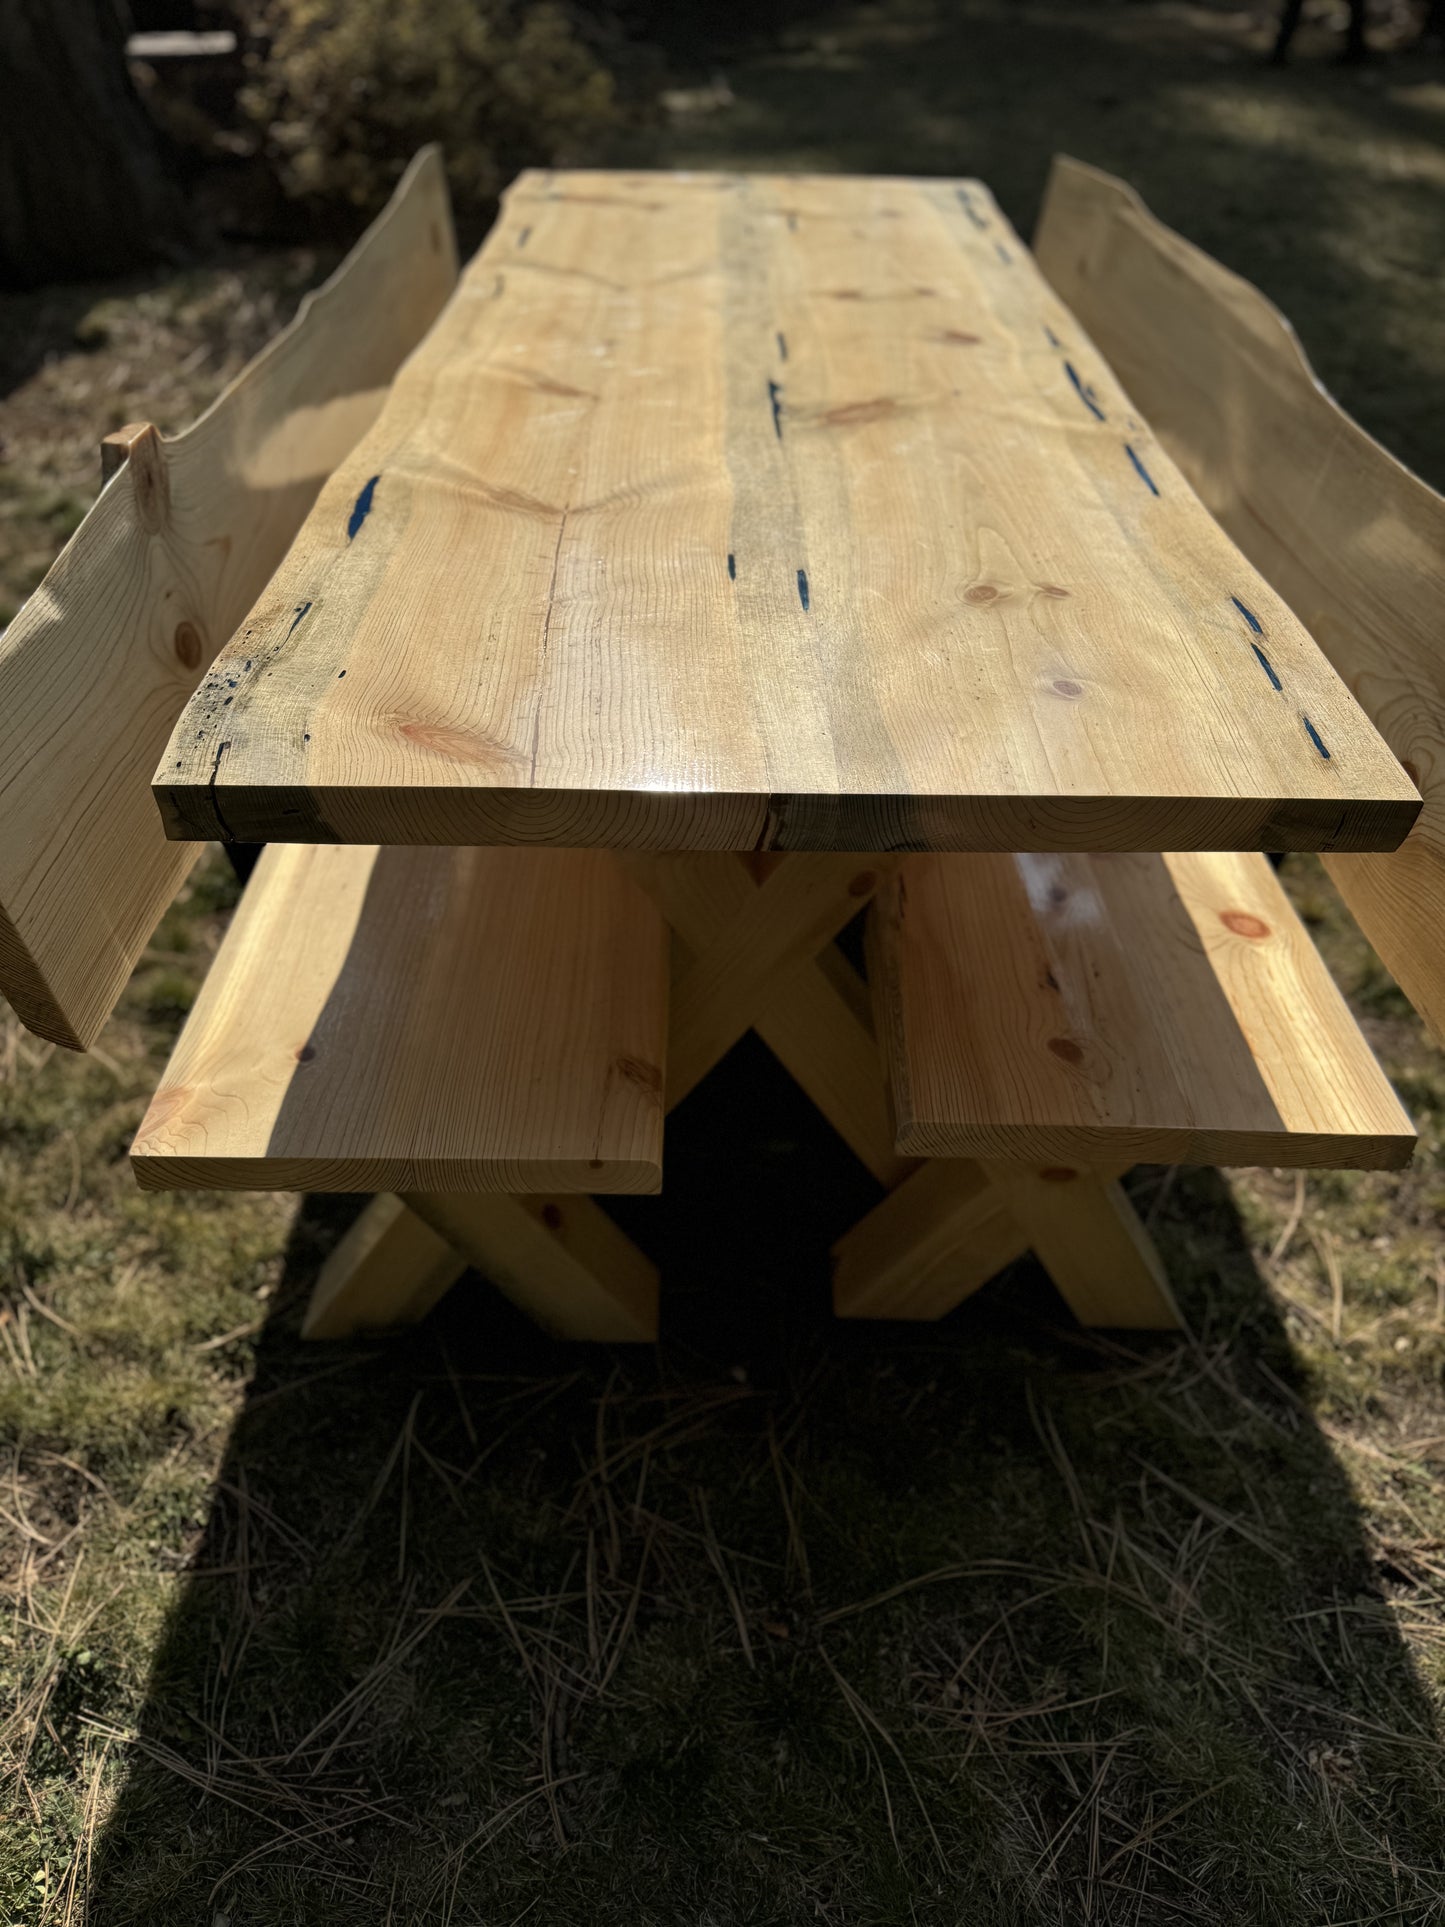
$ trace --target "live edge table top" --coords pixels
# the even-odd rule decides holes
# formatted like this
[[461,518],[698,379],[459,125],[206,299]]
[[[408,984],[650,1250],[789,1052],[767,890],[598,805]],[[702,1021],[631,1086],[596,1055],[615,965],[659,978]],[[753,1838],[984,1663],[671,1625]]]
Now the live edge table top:
[[1415,790],[1307,633],[1211,520],[978,182],[573,172],[523,174],[448,308],[397,379],[379,422],[324,488],[285,563],[187,707],[154,782],[170,835],[247,841],[605,845],[674,849],[1386,849],[1403,839],[1420,805]]

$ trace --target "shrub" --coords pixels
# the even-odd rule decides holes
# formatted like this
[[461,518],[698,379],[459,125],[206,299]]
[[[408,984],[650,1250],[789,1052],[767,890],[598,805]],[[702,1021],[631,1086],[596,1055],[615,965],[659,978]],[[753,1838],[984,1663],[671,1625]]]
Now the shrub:
[[463,220],[487,213],[501,188],[521,166],[593,159],[624,118],[615,76],[604,60],[605,32],[554,0],[255,0],[253,20],[259,52],[243,101],[290,196],[333,205],[343,203],[371,216],[386,198],[412,152],[431,139],[443,143],[453,200]]

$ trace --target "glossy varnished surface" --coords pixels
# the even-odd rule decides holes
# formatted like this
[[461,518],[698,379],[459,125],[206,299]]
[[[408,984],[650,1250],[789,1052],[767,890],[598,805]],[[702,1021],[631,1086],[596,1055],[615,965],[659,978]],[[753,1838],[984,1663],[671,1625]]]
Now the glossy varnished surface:
[[684,848],[944,848],[1391,847],[1419,807],[1414,791],[1312,642],[1194,498],[980,185],[971,182],[572,173],[523,175],[448,310],[397,380],[382,419],[323,492],[291,554],[186,711],[155,782],[172,836],[425,843],[536,841]]

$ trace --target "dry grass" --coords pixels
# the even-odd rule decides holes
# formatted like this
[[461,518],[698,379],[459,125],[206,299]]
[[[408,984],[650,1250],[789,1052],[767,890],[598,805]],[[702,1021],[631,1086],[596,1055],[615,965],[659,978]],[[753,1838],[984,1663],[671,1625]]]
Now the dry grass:
[[[471,1279],[412,1337],[312,1350],[295,1338],[301,1299],[347,1207],[273,1199],[140,1199],[122,1151],[166,1037],[224,922],[231,887],[213,858],[169,920],[95,1061],[5,1034],[0,1520],[9,1613],[0,1652],[12,1706],[0,1735],[12,1806],[0,1829],[0,1917],[20,1921],[624,1920],[1433,1921],[1441,1909],[1445,1562],[1441,1119],[1445,1078],[1310,862],[1291,861],[1287,880],[1425,1128],[1418,1167],[1404,1176],[1136,1172],[1191,1323],[1187,1336],[1134,1345],[1074,1331],[1036,1271],[1022,1265],[944,1326],[908,1331],[831,1325],[815,1254],[863,1184],[758,1050],[741,1052],[671,1132],[669,1198],[631,1202],[636,1235],[695,1255],[670,1271],[667,1344],[656,1357],[551,1346]],[[716,1196],[719,1137],[742,1164],[738,1195]],[[731,1142],[762,1105],[772,1136]]]
[[[1416,1168],[1397,1177],[1137,1171],[1130,1182],[1168,1257],[1190,1331],[1135,1345],[1075,1330],[1038,1272],[1022,1264],[941,1327],[836,1327],[818,1254],[870,1191],[758,1046],[741,1049],[670,1122],[668,1197],[618,1207],[667,1264],[666,1343],[656,1355],[571,1350],[541,1340],[473,1277],[413,1336],[306,1349],[295,1330],[316,1265],[355,1208],[331,1199],[140,1197],[123,1158],[140,1107],[223,928],[234,890],[214,859],[168,918],[97,1053],[78,1060],[0,1025],[0,1919],[17,1923],[647,1922],[1422,1923],[1444,1917],[1445,1461],[1445,1069],[1311,862],[1291,860],[1285,879],[1423,1130]],[[666,157],[980,171],[1024,222],[1053,144],[1129,172],[1164,213],[1271,288],[1345,398],[1417,460],[1440,421],[1440,364],[1419,277],[1438,256],[1438,112],[1421,69],[1387,66],[1362,85],[1308,59],[1283,78],[1247,65],[1248,23],[1204,10],[976,6],[854,9],[690,92]],[[11,481],[84,491],[96,431],[145,413],[179,426],[317,268],[292,256],[121,291],[91,346],[66,341],[98,292],[40,298],[10,333],[60,328],[5,405]],[[24,508],[1,563],[16,594],[55,532]]]

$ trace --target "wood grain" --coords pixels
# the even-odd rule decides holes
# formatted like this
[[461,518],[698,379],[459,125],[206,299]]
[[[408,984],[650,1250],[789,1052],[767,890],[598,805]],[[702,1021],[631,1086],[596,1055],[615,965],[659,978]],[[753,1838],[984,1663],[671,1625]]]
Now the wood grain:
[[1062,156],[1056,161],[1036,242],[1042,270],[1083,321],[1184,475],[1235,542],[1310,631],[1421,790],[1425,805],[1406,843],[1389,855],[1337,855],[1326,858],[1330,874],[1364,931],[1438,1040],[1445,1037],[1445,502],[1358,427],[1320,385],[1289,322],[1257,290],[1156,220],[1127,185]]
[[[522,175],[453,303],[397,381],[383,416],[323,491],[297,545],[190,703],[155,777],[171,836],[457,844],[531,841],[673,849],[1392,848],[1419,809],[1415,791],[1297,621],[1202,509],[979,183],[854,178],[538,173]],[[1281,688],[1260,667],[1251,620],[1265,635]]]
[[193,427],[170,442],[142,423],[123,430],[125,459],[43,582],[0,639],[0,986],[27,1028],[81,1050],[97,1037],[154,928],[199,852],[166,840],[148,788],[155,763],[187,697],[277,567],[325,478],[376,419],[393,373],[436,316],[455,282],[456,265],[445,179],[437,149],[418,156],[390,205],[325,286],[305,299],[296,317]]
[[261,857],[130,1153],[141,1187],[437,1191],[655,1191],[660,1185],[667,991],[666,926],[647,898],[606,853],[274,847]]
[[1398,1169],[1411,1158],[1414,1130],[1268,863],[1258,855],[1185,853],[1172,855],[907,857],[876,899],[873,979],[900,1152],[1091,1164],[1138,1161]]

